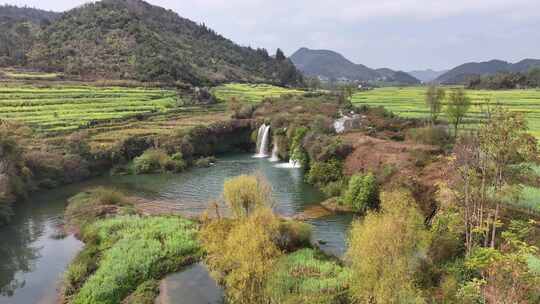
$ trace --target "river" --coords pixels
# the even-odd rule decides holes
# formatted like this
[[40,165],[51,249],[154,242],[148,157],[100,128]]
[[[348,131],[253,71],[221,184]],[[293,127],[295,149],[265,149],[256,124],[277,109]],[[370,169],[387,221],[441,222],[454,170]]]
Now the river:
[[[228,178],[243,174],[263,174],[272,186],[276,212],[286,216],[291,216],[319,203],[324,197],[318,190],[305,183],[302,168],[281,168],[266,159],[255,158],[247,154],[221,156],[216,165],[209,168],[195,168],[181,174],[172,174],[102,177],[83,183],[36,193],[27,201],[16,205],[14,219],[11,224],[0,229],[0,304],[55,303],[57,291],[62,274],[66,267],[83,245],[71,235],[65,236],[58,235],[67,198],[88,187],[102,186],[113,187],[130,194],[172,205],[175,209],[192,213],[204,211],[209,201],[220,198],[223,188],[223,182]],[[331,254],[342,256],[346,247],[346,232],[353,217],[341,215],[333,215],[309,221],[313,226],[313,238],[321,242],[321,248]],[[171,292],[171,297],[189,299],[188,304],[207,304],[210,300],[194,296],[193,289],[185,287],[193,285],[192,278],[197,278],[202,284],[211,285],[204,266],[197,265],[187,270],[197,275],[176,274],[168,277],[166,282]],[[220,290],[214,290],[213,298],[220,294]]]

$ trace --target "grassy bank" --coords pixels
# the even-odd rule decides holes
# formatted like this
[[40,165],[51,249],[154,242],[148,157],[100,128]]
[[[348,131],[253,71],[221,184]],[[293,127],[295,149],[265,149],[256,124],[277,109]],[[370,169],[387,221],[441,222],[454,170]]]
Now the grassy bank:
[[120,303],[129,297],[129,303],[152,303],[157,293],[156,282],[164,276],[198,260],[202,254],[197,239],[198,226],[195,222],[178,217],[144,217],[137,215],[129,199],[121,193],[103,188],[99,188],[80,193],[72,198],[66,210],[66,219],[71,229],[80,230],[79,236],[85,243],[85,247],[72,262],[65,275],[64,296],[69,303]]
[[[201,254],[196,238],[197,230],[195,222],[176,217],[154,217],[120,216],[115,218],[98,221],[85,227],[82,233],[82,239],[87,245],[70,266],[66,274],[66,296],[70,299],[70,303],[119,303],[138,289],[151,281],[161,279],[165,274],[177,271],[197,260]],[[95,268],[95,272],[90,271]]]

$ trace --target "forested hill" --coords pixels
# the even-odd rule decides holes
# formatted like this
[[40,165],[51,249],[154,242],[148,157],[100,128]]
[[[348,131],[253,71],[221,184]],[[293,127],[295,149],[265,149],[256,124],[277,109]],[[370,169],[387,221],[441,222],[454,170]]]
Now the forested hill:
[[534,59],[525,59],[514,64],[500,60],[494,60],[483,62],[473,62],[464,64],[456,67],[438,77],[435,82],[446,84],[464,84],[469,78],[481,76],[493,75],[499,72],[527,73],[532,67],[540,67],[540,60]]
[[307,75],[322,77],[330,79],[343,79],[361,81],[377,81],[394,82],[402,84],[417,84],[421,81],[406,73],[401,71],[395,71],[385,68],[375,70],[361,64],[356,64],[352,62],[339,53],[329,50],[314,50],[306,48],[301,48],[291,56],[291,59],[298,68]]
[[234,81],[266,82],[283,85],[299,85],[302,81],[302,77],[291,62],[280,53],[275,58],[269,55],[266,50],[242,47],[223,37],[207,27],[181,17],[173,11],[152,5],[140,0],[105,0],[99,2],[86,4],[63,14],[49,25],[41,29],[31,48],[26,54],[25,62],[32,67],[49,70],[59,70],[69,75],[96,78],[134,79],[144,81],[179,81],[195,85]]
[[46,24],[51,21],[59,17],[60,15],[59,13],[37,9],[25,7],[20,7],[9,5],[0,5],[0,22],[13,21],[29,21],[36,24]]

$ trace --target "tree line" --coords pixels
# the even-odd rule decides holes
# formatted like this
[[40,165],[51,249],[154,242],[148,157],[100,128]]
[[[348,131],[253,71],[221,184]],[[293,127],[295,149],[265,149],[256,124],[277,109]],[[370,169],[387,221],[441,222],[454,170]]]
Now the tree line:
[[473,76],[468,79],[465,86],[470,89],[512,89],[535,88],[540,87],[540,67],[534,67],[525,73],[519,72],[501,72],[493,75],[479,76]]

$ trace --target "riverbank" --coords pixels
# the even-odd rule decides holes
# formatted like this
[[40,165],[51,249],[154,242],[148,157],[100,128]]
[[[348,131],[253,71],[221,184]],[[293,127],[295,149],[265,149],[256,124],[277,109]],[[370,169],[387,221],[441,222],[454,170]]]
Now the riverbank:
[[[69,236],[65,239],[51,239],[57,223],[62,224],[62,216],[67,199],[84,190],[102,186],[109,187],[125,193],[130,197],[140,197],[143,202],[155,203],[169,211],[190,215],[198,215],[206,209],[209,201],[220,198],[223,188],[223,182],[228,178],[243,174],[258,172],[266,177],[272,185],[276,211],[285,216],[291,217],[299,212],[316,205],[324,199],[324,195],[312,186],[305,183],[302,169],[278,168],[279,163],[270,162],[266,159],[252,158],[252,154],[235,154],[218,157],[216,165],[206,168],[194,168],[178,174],[129,175],[125,176],[106,176],[52,190],[38,192],[15,210],[14,223],[9,225],[14,229],[2,229],[1,239],[6,251],[6,262],[10,261],[9,271],[2,276],[1,280],[12,283],[14,277],[20,278],[24,273],[25,286],[12,286],[12,296],[0,296],[0,303],[19,304],[34,303],[43,299],[40,290],[53,292],[55,297],[56,283],[67,265],[81,246],[72,246],[71,241],[80,244],[75,238]],[[330,254],[343,255],[347,230],[352,218],[347,216],[329,216],[306,221],[313,226],[313,240],[317,242],[322,241],[321,249]],[[29,226],[52,232],[41,235],[28,230]],[[58,250],[68,253],[73,252],[70,256],[54,253]],[[24,264],[16,263],[20,256],[24,256]],[[50,267],[56,263],[65,265],[57,269]],[[47,280],[41,280],[42,274],[47,274]],[[32,252],[32,255],[22,255],[22,252]],[[19,222],[26,229],[19,228]],[[28,269],[26,265],[34,265]]]

